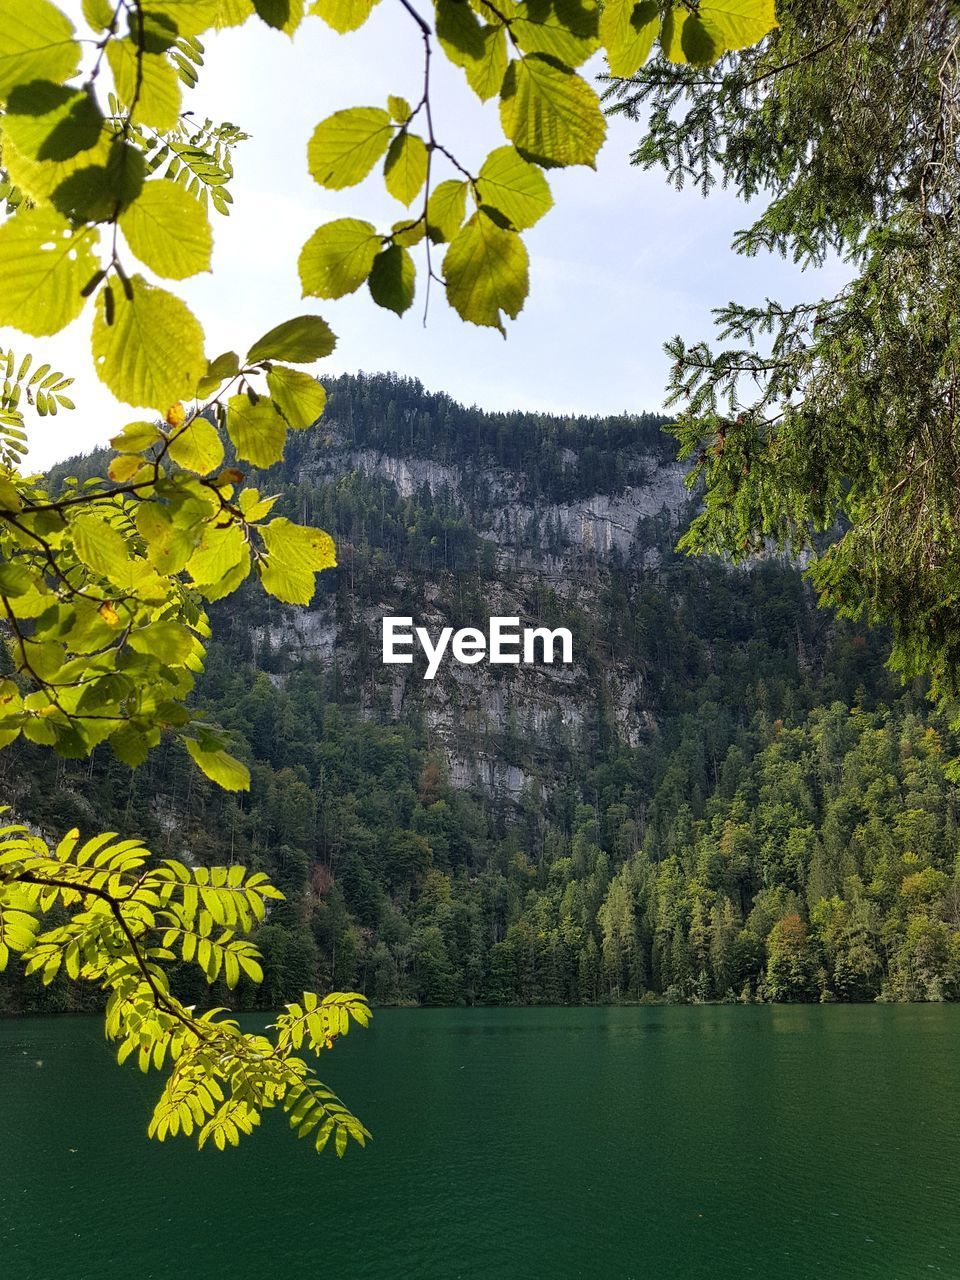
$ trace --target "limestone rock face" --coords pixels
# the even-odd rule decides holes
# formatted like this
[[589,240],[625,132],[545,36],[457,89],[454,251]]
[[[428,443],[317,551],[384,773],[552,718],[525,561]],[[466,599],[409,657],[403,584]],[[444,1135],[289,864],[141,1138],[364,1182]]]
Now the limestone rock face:
[[[300,478],[312,487],[334,485],[355,474],[384,481],[402,500],[428,493],[458,506],[473,532],[490,547],[479,593],[482,605],[478,616],[465,617],[456,604],[463,585],[455,571],[431,575],[394,574],[378,601],[358,604],[349,591],[320,597],[310,608],[278,608],[255,633],[255,646],[280,657],[286,671],[304,661],[337,667],[347,685],[355,684],[364,715],[385,718],[422,715],[432,743],[443,750],[454,786],[480,789],[510,802],[535,792],[563,771],[569,749],[605,715],[625,744],[638,745],[655,727],[646,694],[646,672],[633,654],[604,652],[604,636],[591,633],[612,572],[640,580],[654,574],[692,508],[683,465],[640,453],[630,456],[628,472],[635,480],[614,493],[595,493],[556,503],[536,494],[525,475],[500,467],[449,465],[428,457],[404,456],[347,446],[334,424],[326,423],[324,440],[300,462]],[[448,653],[434,681],[423,681],[424,660],[418,651],[414,666],[384,666],[381,661],[382,618],[389,615],[411,616],[435,637],[444,626],[486,625],[490,615],[519,616],[522,625],[545,625],[538,606],[546,587],[566,625],[581,618],[572,665],[502,666],[458,664]],[[566,449],[563,464],[575,475],[579,459]],[[350,557],[341,545],[340,565]]]

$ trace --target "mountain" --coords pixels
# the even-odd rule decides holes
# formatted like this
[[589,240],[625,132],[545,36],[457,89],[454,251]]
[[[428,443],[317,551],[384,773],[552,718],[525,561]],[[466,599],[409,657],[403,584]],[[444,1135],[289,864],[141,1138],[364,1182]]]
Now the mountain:
[[[249,585],[211,609],[215,638],[198,695],[252,767],[252,791],[240,797],[215,791],[171,742],[133,774],[101,748],[89,762],[55,764],[29,744],[0,753],[0,782],[20,815],[54,835],[71,826],[142,832],[157,853],[262,866],[287,893],[257,937],[265,958],[264,988],[240,990],[241,1002],[275,1004],[307,987],[357,987],[380,1003],[549,1002],[656,999],[954,999],[960,992],[960,889],[956,876],[958,795],[947,768],[959,745],[918,689],[900,689],[884,669],[884,637],[820,613],[794,564],[769,556],[743,569],[680,557],[672,549],[694,506],[662,419],[652,415],[599,419],[485,413],[391,375],[336,379],[323,421],[292,439],[283,463],[251,480],[281,498],[276,511],[334,533],[340,567],[325,574],[309,609],[286,608]],[[421,652],[409,666],[381,662],[382,618],[409,617],[435,639],[443,627],[485,629],[492,615],[571,633],[573,662],[511,666],[443,660],[431,681]],[[68,986],[10,979],[0,989],[0,1009],[76,1007]],[[103,473],[103,453],[58,467],[50,480]],[[184,972],[184,993],[209,999]]]

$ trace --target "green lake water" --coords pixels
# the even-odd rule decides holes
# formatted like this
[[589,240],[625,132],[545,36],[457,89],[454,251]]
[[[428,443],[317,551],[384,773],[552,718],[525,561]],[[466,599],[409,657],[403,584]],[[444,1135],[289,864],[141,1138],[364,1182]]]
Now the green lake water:
[[148,1143],[144,1133],[156,1080],[116,1066],[94,1018],[0,1022],[0,1275],[5,1280],[308,1280],[383,1280],[394,1277],[608,1277],[665,1280],[960,1278],[960,1006],[767,1007],[383,1011],[325,1057],[323,1076],[366,1121],[376,1140],[364,1153],[353,1147],[343,1163],[298,1144],[275,1113],[237,1151],[199,1153],[188,1142]]

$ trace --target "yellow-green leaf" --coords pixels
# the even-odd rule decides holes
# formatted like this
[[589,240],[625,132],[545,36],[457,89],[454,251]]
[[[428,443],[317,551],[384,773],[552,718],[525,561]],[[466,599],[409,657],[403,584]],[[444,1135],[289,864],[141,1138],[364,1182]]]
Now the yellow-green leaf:
[[315,586],[314,574],[336,565],[334,542],[326,532],[315,528],[297,526],[285,518],[279,518],[260,528],[268,558],[261,571],[262,584],[269,594],[286,603],[308,605],[313,597]]
[[431,240],[437,243],[448,242],[456,235],[463,223],[465,217],[468,186],[467,182],[450,179],[441,183],[431,191],[427,206],[427,227]]
[[511,62],[505,77],[501,96],[500,111],[504,132],[524,157],[545,167],[580,165],[595,167],[595,158],[606,136],[606,125],[597,95],[584,79],[560,63],[544,55],[534,54]]
[[320,17],[335,30],[342,34],[358,29],[366,22],[378,0],[313,0],[309,12]]
[[528,259],[526,249],[519,235],[496,224],[482,212],[476,212],[448,247],[443,264],[448,300],[462,318],[478,325],[494,327],[504,332],[501,311],[513,319],[520,313],[528,291]]
[[428,152],[423,139],[416,135],[402,132],[391,143],[387,153],[384,170],[384,179],[387,190],[405,206],[409,206],[423,187],[427,177],[428,163]]
[[217,23],[222,0],[150,0],[144,7],[150,15],[159,15],[170,20],[180,36],[197,36]]
[[498,21],[482,23],[468,3],[463,0],[436,0],[437,23],[436,30],[439,41],[450,61],[464,70],[469,85],[481,100],[486,101],[500,90],[508,63],[507,44],[504,26]]
[[44,336],[58,332],[79,315],[85,304],[82,291],[101,266],[94,251],[99,239],[97,229],[88,227],[73,228],[53,210],[35,209],[17,213],[0,226],[0,325],[8,325],[35,336]]
[[495,208],[506,218],[515,230],[522,230],[533,226],[552,207],[553,201],[549,186],[540,168],[524,160],[512,146],[505,146],[492,151],[481,168],[477,177],[478,194],[481,205]]
[[91,94],[49,81],[35,81],[29,84],[16,86],[10,93],[3,124],[4,140],[15,147],[21,156],[33,161],[64,162],[94,147],[100,139],[104,123],[102,113]]
[[180,280],[210,268],[213,239],[208,217],[201,203],[179,183],[166,179],[157,179],[146,183],[138,196],[119,217],[119,226],[135,256],[160,276]]
[[247,355],[248,365],[270,360],[285,360],[297,363],[312,363],[331,354],[336,347],[336,338],[329,326],[320,316],[302,315],[283,322],[266,333],[252,345]]
[[186,747],[191,757],[205,775],[212,781],[225,790],[230,791],[245,791],[250,789],[250,774],[246,766],[221,749],[210,751],[204,750],[196,740],[186,739]]
[[171,438],[168,448],[169,455],[178,466],[199,475],[206,475],[218,468],[223,461],[224,449],[220,434],[212,423],[201,415],[197,415]]
[[172,130],[178,122],[181,103],[181,83],[176,69],[163,54],[150,52],[139,53],[132,38],[115,38],[107,45],[106,54],[113,76],[118,96],[131,112],[133,121],[161,131]]
[[253,404],[248,396],[244,394],[229,398],[227,409],[227,430],[239,458],[249,460],[255,467],[268,467],[282,459],[287,426],[271,400],[262,397]]
[[401,96],[393,95],[388,95],[387,103],[389,111],[396,122],[400,124],[405,124],[410,118],[412,114],[412,109],[409,102]]
[[76,70],[80,59],[80,46],[74,38],[74,28],[68,18],[49,0],[0,0],[0,101],[6,98],[10,90],[16,85],[38,80],[62,82],[70,78]]
[[655,0],[605,0],[600,19],[600,36],[606,50],[611,74],[620,77],[631,77],[646,62],[660,27],[660,4]]
[[100,292],[93,330],[93,354],[97,374],[119,400],[133,405],[157,408],[164,411],[179,400],[191,398],[206,369],[202,328],[187,306],[178,298],[164,290],[150,285],[139,275],[130,280],[130,298],[120,282],[114,280]]
[[157,426],[153,423],[141,421],[131,423],[124,427],[122,432],[110,439],[111,446],[118,452],[128,454],[139,454],[159,441],[161,437]]
[[200,543],[187,562],[186,569],[194,583],[209,600],[218,600],[231,593],[248,575],[250,568],[250,552],[240,527],[234,524],[222,528],[206,525]]
[[326,401],[326,391],[311,375],[276,364],[267,375],[268,389],[275,405],[282,414],[291,428],[299,430],[311,427],[323,413]]
[[521,4],[512,0],[503,0],[503,6],[496,6],[510,22],[510,31],[523,53],[541,53],[553,56],[569,67],[578,67],[599,47],[598,32],[598,6],[595,0],[522,0]]
[[308,145],[308,168],[318,185],[337,190],[357,184],[368,174],[387,149],[393,133],[393,126],[388,113],[378,107],[344,109],[337,112],[318,124]]
[[382,241],[372,224],[354,219],[345,218],[336,220],[318,228],[303,247],[299,260],[299,272],[304,296],[336,299],[354,291],[367,279]]

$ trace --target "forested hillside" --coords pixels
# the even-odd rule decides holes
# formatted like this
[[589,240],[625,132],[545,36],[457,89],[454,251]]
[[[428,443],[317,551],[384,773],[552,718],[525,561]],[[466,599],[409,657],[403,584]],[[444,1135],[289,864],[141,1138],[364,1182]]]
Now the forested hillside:
[[[256,998],[272,1006],[315,986],[363,990],[379,1003],[514,1003],[679,1000],[953,999],[960,995],[960,883],[957,879],[957,792],[945,770],[959,746],[917,689],[902,690],[883,669],[884,639],[818,612],[795,567],[766,559],[743,571],[679,557],[671,550],[691,511],[669,440],[654,416],[596,421],[481,413],[392,377],[340,378],[320,425],[291,439],[284,463],[250,481],[282,496],[277,511],[327,528],[337,538],[339,569],[325,573],[310,610],[289,609],[246,587],[212,608],[215,637],[197,697],[231,736],[233,752],[252,766],[251,793],[235,796],[208,785],[171,741],[133,773],[99,747],[89,762],[51,764],[38,748],[20,744],[0,755],[0,784],[19,815],[54,835],[72,826],[144,833],[155,852],[210,863],[235,860],[270,872],[287,895],[258,934],[267,976]],[[495,613],[571,628],[574,668],[447,668],[429,685],[415,668],[380,665],[380,618],[408,613],[429,627],[482,625]],[[6,977],[0,1009],[76,1007],[69,985]],[[58,467],[54,483],[103,473],[103,456]],[[183,973],[184,994],[201,1001],[210,996]]]

